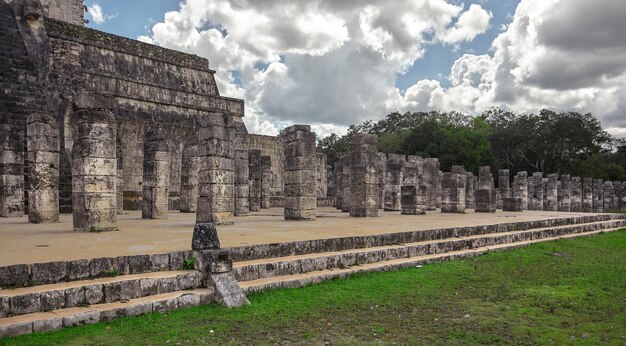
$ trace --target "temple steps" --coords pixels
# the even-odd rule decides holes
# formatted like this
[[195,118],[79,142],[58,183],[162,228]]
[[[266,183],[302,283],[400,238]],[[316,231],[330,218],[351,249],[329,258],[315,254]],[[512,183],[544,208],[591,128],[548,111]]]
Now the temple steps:
[[40,312],[4,318],[0,319],[0,338],[9,337],[36,332],[41,332],[57,330],[62,328],[108,321],[125,316],[136,316],[152,312],[166,312],[178,309],[207,304],[214,301],[214,291],[210,289],[193,289],[159,294],[150,296],[132,299],[122,302],[104,303],[90,306],[66,308],[45,312]]
[[495,251],[518,247],[538,242],[590,235],[617,230],[626,226],[626,220],[621,219],[551,227],[547,227],[524,230],[471,235],[403,244],[398,244],[367,248],[246,261],[234,263],[233,271],[245,293],[257,292],[268,289],[298,287],[360,272],[392,270],[420,264],[478,255],[490,251]]
[[0,317],[15,316],[100,304],[106,304],[186,290],[200,288],[202,281],[202,274],[198,271],[190,270],[188,271],[165,271],[94,279],[42,285],[20,288],[0,290]]

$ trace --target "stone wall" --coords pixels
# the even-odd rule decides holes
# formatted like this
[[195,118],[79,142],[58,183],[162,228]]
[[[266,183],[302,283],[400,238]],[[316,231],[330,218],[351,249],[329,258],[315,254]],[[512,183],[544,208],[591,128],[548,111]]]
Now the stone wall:
[[60,20],[77,25],[84,25],[84,9],[83,0],[41,0],[45,12],[48,17]]
[[251,134],[249,137],[249,150],[261,150],[261,156],[270,156],[272,170],[271,175],[271,179],[269,183],[272,197],[280,197],[284,196],[284,160],[285,162],[284,154],[283,143],[280,137],[273,136],[257,135]]

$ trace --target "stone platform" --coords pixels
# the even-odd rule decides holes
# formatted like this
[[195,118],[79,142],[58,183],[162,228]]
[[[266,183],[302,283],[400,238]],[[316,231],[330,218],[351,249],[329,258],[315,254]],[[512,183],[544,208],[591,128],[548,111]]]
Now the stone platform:
[[[129,211],[124,215],[120,215],[118,223],[119,231],[98,233],[76,232],[72,230],[71,215],[61,215],[60,222],[55,224],[29,224],[26,217],[0,219],[0,267],[15,264],[73,260],[77,259],[163,253],[189,250],[195,219],[194,213],[170,213],[167,219],[146,220],[141,218],[141,211]],[[282,208],[265,209],[245,216],[235,218],[234,225],[217,226],[222,248],[298,241],[372,235],[448,228],[534,221],[582,216],[599,215],[590,213],[572,213],[543,211],[503,212],[492,214],[475,213],[470,209],[464,214],[442,214],[435,210],[424,215],[402,215],[398,212],[380,211],[380,218],[353,218],[331,207],[318,208],[317,220],[309,222],[284,221]]]

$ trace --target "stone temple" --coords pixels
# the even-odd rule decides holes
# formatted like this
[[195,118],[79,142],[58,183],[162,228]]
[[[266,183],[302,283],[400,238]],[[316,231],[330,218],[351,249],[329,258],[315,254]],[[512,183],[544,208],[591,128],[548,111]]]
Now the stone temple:
[[443,173],[438,159],[377,152],[377,136],[356,134],[346,155],[330,167],[324,154],[317,152],[315,134],[307,124],[291,125],[278,136],[250,135],[244,123],[244,101],[220,95],[207,59],[83,27],[83,0],[0,0],[0,316],[0,337],[50,330],[152,312],[162,312],[217,301],[231,308],[248,303],[245,293],[280,287],[297,287],[362,271],[386,270],[480,254],[536,242],[614,230],[626,225],[623,215],[607,213],[626,205],[626,182],[607,182],[586,177],[480,168],[479,172],[469,172],[461,165]]

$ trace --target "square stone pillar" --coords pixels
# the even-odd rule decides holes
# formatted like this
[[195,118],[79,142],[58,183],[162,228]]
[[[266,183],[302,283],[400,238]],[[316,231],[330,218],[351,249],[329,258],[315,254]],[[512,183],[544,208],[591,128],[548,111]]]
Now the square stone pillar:
[[416,215],[425,214],[426,208],[424,200],[425,186],[422,182],[423,178],[423,159],[418,156],[408,156],[403,176],[403,184],[401,188],[401,214],[410,215]]
[[378,216],[378,186],[379,182],[376,164],[376,152],[377,136],[368,134],[355,134],[352,139],[349,156],[349,163],[352,173],[350,194],[351,198],[350,209],[350,216],[355,217],[374,217]]
[[437,192],[439,184],[439,160],[436,158],[426,158],[424,161],[424,170],[423,177],[424,175],[423,183],[426,188],[425,203],[426,201],[427,210],[431,211],[436,210],[437,206]]
[[515,175],[513,183],[513,197],[520,198],[522,199],[521,203],[522,207],[522,210],[526,210],[528,207],[528,177],[526,171],[520,171]]
[[441,185],[442,187],[442,192],[441,213],[465,213],[465,186],[466,178],[465,174],[458,174],[447,172],[442,175]]
[[582,212],[593,212],[594,199],[593,188],[593,178],[584,178],[582,185]]
[[614,208],[618,210],[622,207],[626,207],[626,205],[622,206],[621,200],[623,196],[624,192],[624,187],[621,181],[614,181],[613,184],[615,195]]
[[247,131],[243,125],[243,123],[237,123],[235,139],[233,143],[234,152],[235,178],[235,206],[234,215],[237,216],[246,215],[250,212],[249,201],[250,188],[249,175],[249,143]]
[[475,201],[475,212],[486,212],[488,213],[495,212],[497,204],[496,198],[497,194],[494,185],[493,177],[490,171],[490,166],[481,166],[479,169],[479,174],[478,189],[476,190]]
[[543,210],[544,199],[543,197],[544,193],[543,176],[542,172],[534,172],[529,180],[530,180],[529,185],[529,205],[528,210]]
[[28,116],[27,121],[27,160],[29,164],[28,195],[28,220],[32,223],[50,223],[59,221],[59,146],[60,142],[59,135],[59,128],[57,123],[49,114],[35,113]]
[[376,159],[376,168],[377,166],[379,180],[378,185],[378,209],[384,209],[385,194],[386,178],[386,173],[387,157],[385,153],[378,152]]
[[605,180],[603,189],[604,203],[604,210],[605,212],[609,212],[614,209],[614,203],[615,197],[613,183],[612,181],[606,181]]
[[23,132],[16,129],[10,124],[0,124],[0,217],[19,217],[23,215],[25,211],[24,200],[24,190],[25,186],[24,177],[24,136]]
[[437,208],[441,208],[442,204],[442,186],[441,181],[443,177],[443,172],[439,170],[438,175],[437,187],[436,204]]
[[80,108],[72,116],[72,122],[74,141],[72,151],[72,183],[73,227],[75,231],[109,231],[117,229],[117,209],[116,186],[117,174],[116,143],[116,128],[114,116],[109,109],[100,109]]
[[559,205],[559,211],[567,212],[571,212],[571,203],[572,185],[570,175],[566,174],[561,175],[561,179],[558,185],[559,187],[558,197]]
[[472,172],[467,172],[466,175],[466,183],[465,200],[466,208],[469,209],[475,209],[476,206],[475,201],[475,193],[474,176]]
[[601,179],[594,179],[593,182],[593,212],[598,213],[603,213],[604,211],[604,187],[603,180]]
[[182,155],[181,176],[180,212],[185,213],[195,213],[197,209],[197,201],[199,194],[199,174],[200,174],[202,158],[200,156],[199,146],[197,141],[192,141],[184,144]]
[[124,202],[124,196],[123,192],[124,188],[123,158],[122,144],[119,137],[119,130],[118,135],[116,141],[116,157],[117,165],[116,188],[117,212],[118,216],[124,214],[124,210],[123,206]]
[[571,193],[570,212],[582,212],[582,183],[580,177],[571,177]]
[[349,158],[348,156],[343,158],[342,167],[343,174],[342,175],[342,193],[341,208],[342,212],[349,212],[352,203],[351,196],[351,192],[352,168],[350,164]]
[[294,125],[285,129],[283,135],[285,159],[285,173],[284,177],[285,185],[285,203],[284,216],[285,220],[315,220],[316,216],[317,190],[316,187],[316,166],[317,156],[316,152],[315,133],[310,131],[310,126],[306,125]]
[[498,172],[498,189],[497,208],[502,210],[503,206],[503,202],[504,198],[508,198],[511,197],[510,178],[508,169],[499,169]]
[[334,170],[335,176],[335,208],[339,210],[343,210],[343,159],[340,159],[335,162]]
[[327,168],[327,163],[326,165],[327,159],[326,154],[322,153],[316,153],[316,185],[317,187],[316,194],[318,198],[326,198],[328,191]]
[[146,133],[144,144],[143,171],[143,191],[142,218],[147,219],[154,219],[167,218],[169,199],[170,167],[170,148],[163,136],[155,131],[151,130]]
[[559,174],[548,174],[547,178],[546,187],[546,193],[544,197],[544,210],[549,211],[558,211],[558,180]]
[[386,175],[385,197],[384,210],[387,211],[401,211],[401,188],[403,180],[403,174],[406,161],[405,157],[403,155],[393,154],[387,154]]
[[199,149],[203,167],[200,173],[199,186],[199,194],[196,215],[196,223],[233,224],[235,200],[235,180],[234,151],[233,144],[235,137],[234,121],[232,116],[220,113],[212,113],[208,115],[198,118],[199,128]]
[[249,207],[250,211],[258,211],[261,209],[262,193],[262,187],[261,150],[251,149],[249,152],[249,181],[250,185],[249,192]]
[[504,198],[503,203],[503,211],[518,212],[520,212],[524,210],[523,205],[523,201],[521,198],[515,197],[507,197],[509,198]]
[[[261,174],[262,178],[261,181],[261,209],[269,209],[271,206],[271,194],[272,192],[271,183],[273,180],[272,168],[273,170],[271,156],[267,156],[263,155],[261,158]],[[278,167],[274,167],[274,169],[283,169]]]

